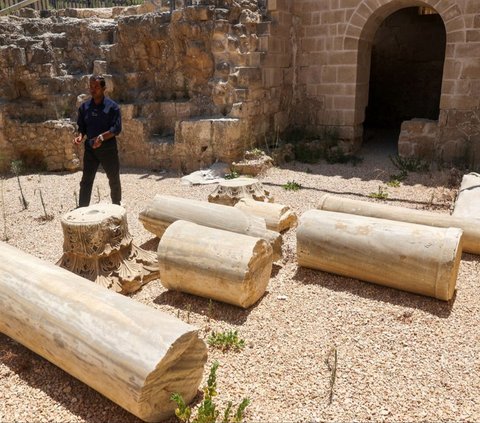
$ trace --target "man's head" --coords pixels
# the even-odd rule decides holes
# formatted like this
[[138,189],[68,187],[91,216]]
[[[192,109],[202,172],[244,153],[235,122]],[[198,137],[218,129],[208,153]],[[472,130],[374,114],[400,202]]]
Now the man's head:
[[92,75],[89,80],[89,88],[91,96],[95,99],[95,98],[99,98],[103,97],[106,85],[104,77],[99,75]]

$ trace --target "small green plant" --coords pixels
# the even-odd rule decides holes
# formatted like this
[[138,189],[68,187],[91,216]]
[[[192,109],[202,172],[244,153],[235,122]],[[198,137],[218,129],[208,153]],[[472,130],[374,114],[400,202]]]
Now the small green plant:
[[11,170],[15,175],[16,176],[19,187],[20,193],[21,194],[20,201],[22,205],[24,210],[28,209],[28,203],[24,195],[19,176],[22,172],[24,167],[23,162],[22,160],[15,160],[11,162]]
[[240,174],[236,171],[232,169],[229,174],[225,174],[224,178],[227,179],[235,179],[240,177]]
[[389,157],[393,165],[402,172],[408,173],[409,172],[424,172],[429,170],[429,164],[423,160],[416,157],[409,157],[405,158],[397,155],[393,156],[390,155]]
[[382,186],[379,186],[377,192],[373,192],[368,195],[369,198],[373,198],[382,200],[386,200],[388,197],[388,192],[385,190],[384,190]]
[[401,183],[398,179],[392,179],[386,183],[389,187],[399,187]]
[[42,206],[44,212],[44,216],[42,216],[41,220],[48,221],[52,220],[53,219],[53,215],[48,214],[46,210],[45,201],[44,203],[43,195],[41,189],[37,189],[33,192],[35,193],[38,191],[40,198]]
[[282,185],[282,188],[288,191],[297,191],[301,189],[302,188],[301,184],[298,183],[293,180],[294,181],[288,181],[286,184]]
[[230,330],[230,331],[221,332],[217,333],[213,330],[211,335],[209,336],[207,341],[210,346],[220,349],[224,351],[230,350],[239,351],[245,347],[245,341],[239,338],[237,331]]
[[307,168],[305,172],[308,174],[312,174],[313,172],[311,168]]
[[[192,410],[185,402],[181,395],[177,393],[173,393],[170,398],[177,406],[175,414],[180,421],[184,423],[217,423],[220,413],[214,402],[214,397],[217,396],[216,372],[220,364],[216,360],[212,365],[207,382],[207,386],[203,387],[204,396],[203,400],[198,409],[197,416],[192,419]],[[249,398],[244,398],[238,406],[236,411],[232,416],[232,407],[233,403],[229,401],[223,415],[221,423],[242,423],[246,408],[250,403]]]

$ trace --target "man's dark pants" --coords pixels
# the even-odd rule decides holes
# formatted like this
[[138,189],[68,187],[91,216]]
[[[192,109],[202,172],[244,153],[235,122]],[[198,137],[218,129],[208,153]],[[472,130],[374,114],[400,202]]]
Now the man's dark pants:
[[85,148],[84,155],[83,175],[80,184],[79,207],[85,207],[89,205],[95,176],[99,166],[101,164],[108,178],[111,192],[112,203],[120,205],[121,197],[121,187],[119,171],[120,170],[118,154],[116,143],[111,143],[114,145],[105,145],[97,149]]

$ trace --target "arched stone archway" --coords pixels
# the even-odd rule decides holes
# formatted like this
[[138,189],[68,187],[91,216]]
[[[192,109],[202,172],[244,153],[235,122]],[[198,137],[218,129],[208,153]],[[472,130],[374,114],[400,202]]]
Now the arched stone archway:
[[384,20],[396,11],[409,7],[420,6],[431,7],[440,15],[445,26],[446,34],[446,45],[440,106],[440,110],[455,108],[456,104],[463,100],[461,93],[451,92],[449,85],[456,79],[459,59],[455,53],[455,46],[466,42],[466,34],[464,17],[457,3],[451,0],[362,0],[351,15],[346,26],[343,41],[343,49],[355,69],[350,74],[350,78],[343,82],[350,87],[349,91],[353,93],[346,105],[352,113],[348,114],[343,124],[352,129],[354,148],[358,147],[362,141],[362,126],[365,119],[365,109],[368,103],[371,52],[373,40],[378,29]]

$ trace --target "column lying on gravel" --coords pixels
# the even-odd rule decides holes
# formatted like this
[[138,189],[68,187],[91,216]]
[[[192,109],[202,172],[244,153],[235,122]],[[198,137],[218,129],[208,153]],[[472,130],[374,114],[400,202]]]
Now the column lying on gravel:
[[265,219],[266,224],[268,229],[278,232],[281,232],[296,225],[297,221],[297,216],[289,207],[281,204],[262,202],[247,198],[242,198],[233,206],[249,214]]
[[178,197],[163,195],[156,195],[140,214],[139,219],[147,230],[161,238],[169,225],[178,220],[184,220],[204,226],[266,239],[273,248],[273,260],[276,261],[282,257],[282,238],[280,234],[267,229],[265,219],[250,215],[234,207]]
[[457,218],[474,219],[480,219],[480,174],[476,173],[470,173],[463,176],[461,184],[452,215]]
[[455,227],[463,230],[463,250],[473,254],[480,254],[480,218],[476,219],[454,216],[407,208],[345,198],[328,194],[322,197],[317,208],[321,210],[359,215],[412,223],[445,228]]
[[462,230],[457,228],[440,228],[348,214],[316,210],[311,210],[302,215],[297,232],[297,249],[298,265],[325,271],[444,300],[450,300],[454,293],[461,254]]
[[264,294],[270,277],[272,266],[272,247],[263,239],[211,228],[180,220],[169,226],[160,241],[158,248],[158,257],[161,279],[161,283],[168,289],[185,292],[246,308],[252,305]]
[[162,421],[174,413],[175,405],[170,400],[170,395],[175,392],[181,393],[188,403],[197,393],[207,356],[206,344],[199,338],[197,329],[173,317],[104,288],[66,270],[41,260],[4,243],[0,244],[0,331],[22,344],[88,385],[141,419],[149,422]]

